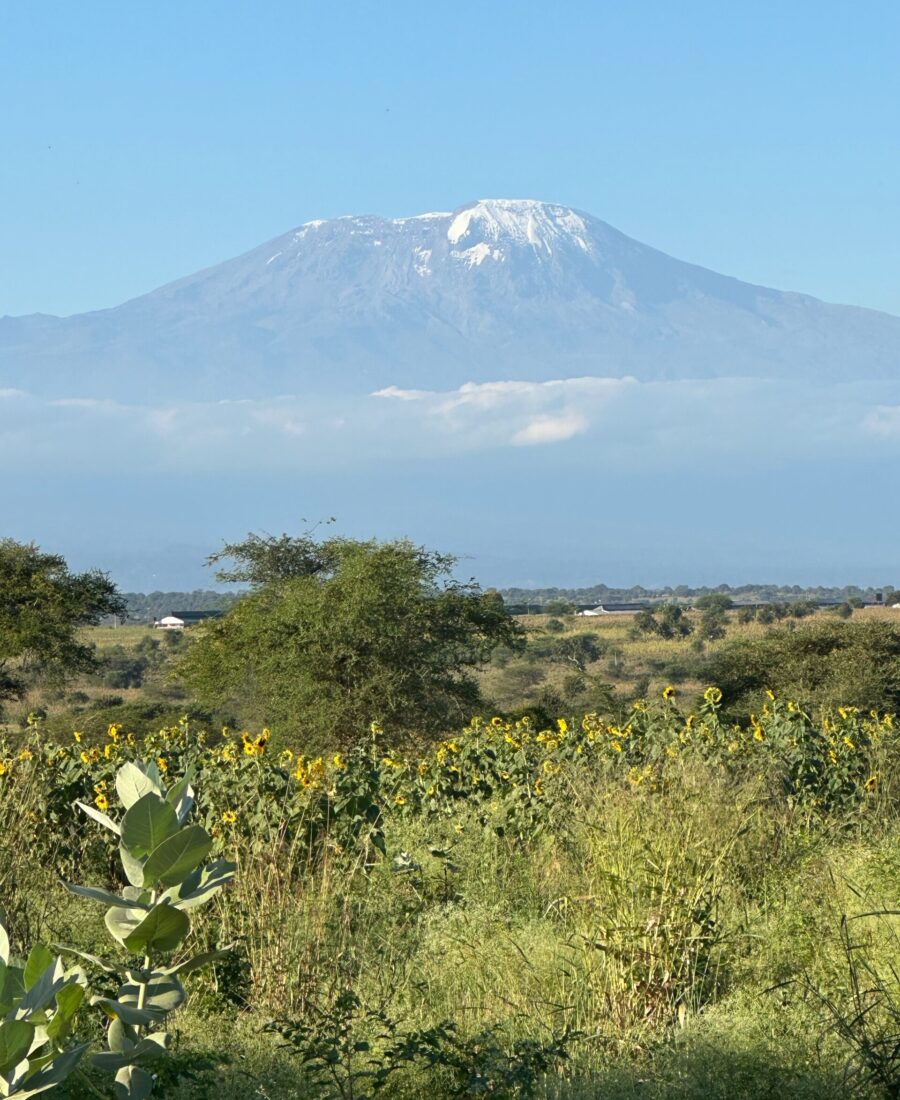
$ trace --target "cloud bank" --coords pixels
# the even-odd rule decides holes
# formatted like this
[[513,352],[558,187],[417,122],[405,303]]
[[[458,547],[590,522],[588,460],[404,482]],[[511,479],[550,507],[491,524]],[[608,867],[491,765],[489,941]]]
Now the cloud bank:
[[387,388],[368,395],[327,399],[289,395],[263,400],[128,405],[101,398],[39,398],[21,391],[0,391],[0,457],[5,469],[109,469],[169,472],[346,468],[381,461],[430,461],[471,453],[535,448],[565,456],[567,449],[602,469],[667,469],[714,461],[736,461],[745,467],[767,468],[778,461],[892,452],[900,448],[900,383],[821,386],[746,379],[640,383],[631,378],[584,377],[540,382],[507,380],[465,385],[447,392]]

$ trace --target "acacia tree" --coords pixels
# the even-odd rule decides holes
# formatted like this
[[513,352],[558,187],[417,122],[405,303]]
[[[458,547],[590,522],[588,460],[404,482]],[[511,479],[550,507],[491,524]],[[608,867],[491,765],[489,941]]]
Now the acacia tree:
[[208,624],[179,667],[183,678],[202,702],[215,706],[242,701],[260,720],[292,732],[308,744],[352,744],[373,720],[381,722],[393,734],[435,734],[471,717],[481,701],[474,670],[485,663],[498,645],[521,648],[523,631],[507,613],[500,596],[451,577],[455,559],[403,541],[388,542],[252,536],[242,543],[228,545],[210,560],[215,565],[227,558],[235,564],[218,572],[218,579],[250,583],[251,589],[223,618]]
[[125,601],[107,575],[96,570],[72,574],[63,556],[41,552],[35,544],[22,544],[10,539],[0,539],[0,699],[21,698],[32,675],[60,681],[75,673],[90,671],[97,667],[93,647],[79,638],[78,627],[97,624],[104,616],[125,613]]

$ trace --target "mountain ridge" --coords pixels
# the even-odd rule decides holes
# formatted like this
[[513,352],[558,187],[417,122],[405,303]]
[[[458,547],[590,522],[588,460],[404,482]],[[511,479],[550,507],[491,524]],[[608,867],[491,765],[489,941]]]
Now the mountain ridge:
[[107,396],[119,400],[239,398],[282,393],[370,392],[392,386],[448,390],[467,382],[512,379],[540,381],[575,375],[632,376],[644,381],[742,376],[841,381],[900,377],[900,318],[875,310],[826,303],[808,295],[758,286],[681,261],[631,238],[589,213],[537,200],[481,199],[455,209],[391,219],[368,214],[308,222],[234,257],[107,309],[61,318],[45,314],[0,318],[0,385],[55,396]]

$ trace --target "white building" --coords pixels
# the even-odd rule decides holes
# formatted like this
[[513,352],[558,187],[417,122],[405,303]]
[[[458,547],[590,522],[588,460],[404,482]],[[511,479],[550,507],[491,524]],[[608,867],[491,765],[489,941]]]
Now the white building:
[[183,629],[185,626],[185,621],[174,616],[168,615],[153,623],[155,628],[171,630],[174,629]]

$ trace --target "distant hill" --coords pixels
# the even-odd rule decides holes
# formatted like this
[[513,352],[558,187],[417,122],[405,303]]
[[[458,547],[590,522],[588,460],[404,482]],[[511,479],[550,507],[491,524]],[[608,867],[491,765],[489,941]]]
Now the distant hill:
[[900,318],[870,310],[824,303],[812,297],[756,286],[680,261],[626,236],[589,214],[542,201],[481,200],[451,212],[392,219],[364,215],[308,223],[258,248],[113,308],[66,318],[39,315],[0,318],[0,384],[50,397],[102,397],[120,401],[243,398],[284,394],[369,392],[389,387],[445,390],[470,381],[541,380],[580,375],[631,376],[644,380],[748,376],[831,381],[900,378]]
[[197,590],[190,592],[176,592],[124,593],[130,620],[148,621],[157,619],[165,615],[180,612],[194,612],[227,611],[239,597],[239,593],[207,590]]
[[838,587],[762,584],[704,586],[692,587],[684,585],[649,588],[638,586],[627,588],[617,588],[599,585],[577,588],[501,588],[500,593],[509,608],[540,610],[545,605],[561,601],[578,607],[606,603],[645,601],[688,601],[705,595],[725,594],[737,603],[790,603],[800,601],[810,601],[825,603],[861,600],[867,603],[874,602],[879,591],[886,601],[896,599],[893,587],[876,588],[851,585]]

